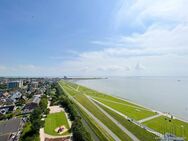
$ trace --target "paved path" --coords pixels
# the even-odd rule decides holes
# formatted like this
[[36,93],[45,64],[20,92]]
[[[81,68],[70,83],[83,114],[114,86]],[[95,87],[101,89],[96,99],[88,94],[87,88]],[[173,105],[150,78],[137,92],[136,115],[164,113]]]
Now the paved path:
[[161,116],[161,114],[158,114],[153,116],[137,121],[140,123],[142,123],[153,119]]
[[77,101],[73,98],[69,96],[77,105],[81,108],[90,116],[104,129],[109,133],[110,136],[111,134],[112,138],[114,138],[115,141],[122,141],[118,138],[120,137],[118,137],[105,125],[98,119],[89,111]]
[[50,114],[53,113],[64,112],[64,108],[63,108],[59,106],[51,106],[47,107],[50,109]]
[[55,136],[49,135],[44,132],[44,128],[41,128],[40,131],[40,141],[44,141],[46,137],[47,138],[52,138],[53,139],[58,138],[62,138],[72,136],[69,134],[70,135],[59,136]]
[[142,128],[146,129],[147,131],[152,133],[160,137],[164,136],[160,133],[158,132],[157,132],[152,129],[149,128],[134,120],[133,120],[127,116],[114,109],[113,109],[110,107],[96,100],[91,97],[90,98],[98,103],[111,110],[120,115],[126,119],[128,119],[133,123]]
[[87,96],[90,101],[99,109],[110,119],[123,131],[134,141],[140,141],[136,136],[129,131],[123,126],[115,119],[100,107],[88,96]]

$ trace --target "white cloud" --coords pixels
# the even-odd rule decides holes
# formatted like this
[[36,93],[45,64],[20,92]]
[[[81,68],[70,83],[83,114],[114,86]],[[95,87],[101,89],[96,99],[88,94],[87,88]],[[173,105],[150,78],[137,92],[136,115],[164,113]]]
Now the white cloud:
[[[102,50],[81,53],[78,58],[74,60],[68,61],[64,63],[64,68],[69,68],[69,71],[74,69],[74,73],[87,74],[133,75],[188,75],[188,15],[187,16],[188,10],[187,8],[188,4],[188,0],[159,0],[155,1],[151,0],[136,0],[128,1],[122,0],[119,4],[115,13],[115,22],[117,28],[125,28],[128,30],[129,26],[135,27],[135,32],[133,29],[133,33],[129,35],[117,37],[109,39],[92,41],[92,43],[98,45],[106,47]],[[84,68],[87,67],[86,73],[82,73],[80,68]],[[136,31],[139,28],[143,28],[144,32],[141,33]]]
[[[133,27],[132,34],[127,35],[115,35],[115,37],[105,38],[105,40],[100,40],[91,41],[92,44],[103,46],[104,49],[93,51],[79,53],[72,51],[69,52],[73,54],[74,58],[70,58],[63,62],[64,57],[59,56],[51,57],[51,59],[62,60],[62,64],[58,66],[47,67],[40,67],[32,65],[16,66],[14,71],[18,72],[21,70],[32,74],[73,75],[188,75],[188,10],[188,0],[155,0],[157,1],[149,0],[121,0],[115,12],[115,20],[114,20],[116,28],[129,30],[129,27]],[[136,31],[141,28],[145,29],[142,32]],[[0,66],[0,71],[3,70]]]
[[130,1],[121,0],[118,5],[117,9],[117,13],[115,13],[116,24],[117,28],[127,25],[138,26],[142,26],[144,27],[148,25],[146,24],[151,24],[154,22],[160,24],[169,24],[169,22],[173,23],[180,22],[188,22],[188,14],[187,16],[188,10],[187,8],[188,2],[187,0],[159,0],[155,1],[151,0],[128,0]]

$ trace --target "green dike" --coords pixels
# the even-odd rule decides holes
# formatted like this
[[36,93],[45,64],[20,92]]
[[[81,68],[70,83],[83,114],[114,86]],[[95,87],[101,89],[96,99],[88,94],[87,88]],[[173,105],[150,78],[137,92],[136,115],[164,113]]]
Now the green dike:
[[[83,93],[87,95],[91,96],[97,100],[105,104],[127,116],[136,120],[140,120],[151,116],[156,115],[156,113],[151,111],[147,109],[136,105],[123,100],[117,98],[112,96],[101,93],[91,89],[87,88],[86,87],[75,84],[74,84],[76,88],[79,86],[79,92],[78,92],[72,87],[68,86],[73,83],[67,82],[69,83],[63,82],[62,82],[65,86],[65,90],[68,87],[69,90],[67,91],[72,91],[71,94],[73,97],[75,94],[76,93]],[[121,104],[118,104],[119,103]]]
[[120,103],[120,104],[109,101],[104,100],[97,98],[93,98],[100,102],[118,111],[127,116],[136,120],[140,120],[157,114],[148,110],[142,109],[144,108],[135,107],[127,105],[124,105]]
[[109,109],[102,105],[98,103],[97,104],[102,108],[115,119],[121,124],[128,130],[132,133],[139,139],[142,141],[156,141],[156,138],[157,136],[151,133],[140,127],[129,121],[122,116]]
[[[45,121],[45,125],[44,129],[45,133],[50,134],[48,135],[58,136],[62,136],[56,132],[55,129],[58,127],[63,125],[69,130],[70,128],[68,124],[68,122],[64,112],[59,112],[57,113],[53,113],[48,115]],[[61,135],[65,135],[69,134],[69,131],[66,132]]]
[[114,97],[114,96],[109,95],[96,91],[92,89],[86,88],[88,87],[80,86],[79,84],[79,91],[80,91],[86,94],[87,95],[94,97],[98,97],[99,98],[108,100],[121,103],[126,104],[127,104],[138,107],[143,108],[143,107],[137,105],[124,100],[119,98]]
[[131,141],[131,138],[126,134],[112,121],[103,113],[84,95],[76,95],[74,98],[88,110],[105,125],[115,134],[122,140]]
[[68,86],[72,87],[73,88],[75,89],[79,86],[75,83],[74,83],[67,81],[66,82],[61,80],[60,84],[61,82],[61,85]]
[[80,92],[78,92],[74,90],[68,86],[65,85],[63,86],[65,91],[66,91],[72,96],[73,96],[79,93]]
[[68,85],[76,89],[78,86],[77,84],[69,82],[67,82]]
[[163,134],[166,133],[172,133],[176,135],[176,136],[185,137],[185,140],[188,141],[188,123],[175,119],[171,119],[167,117],[163,116],[156,118],[143,123],[145,125]]
[[101,141],[114,141],[114,139],[101,127],[85,112],[80,108],[78,106],[77,109],[80,113],[82,117],[83,119],[84,117],[84,119],[95,134],[99,139]]
[[[117,98],[112,96],[101,93],[91,89],[87,88],[83,86],[79,86],[79,91],[87,95],[91,96],[95,99],[105,104],[127,116],[136,120],[140,120],[151,116],[156,115],[156,113],[151,111],[147,109],[136,105],[123,100]],[[121,104],[118,104],[119,103]]]

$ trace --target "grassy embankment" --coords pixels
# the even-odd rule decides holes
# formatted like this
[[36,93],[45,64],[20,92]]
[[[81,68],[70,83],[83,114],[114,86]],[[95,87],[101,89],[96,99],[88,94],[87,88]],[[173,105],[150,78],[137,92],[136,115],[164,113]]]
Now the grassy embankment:
[[127,116],[136,120],[140,120],[151,116],[156,115],[156,113],[151,111],[151,110],[145,108],[131,103],[117,98],[112,96],[101,93],[94,90],[92,90],[82,86],[79,86],[79,91],[86,94],[86,95],[90,96],[104,104],[118,111]]
[[132,106],[127,104],[115,103],[112,101],[108,101],[104,99],[97,98],[93,98],[100,102],[116,110],[129,117],[135,120],[140,120],[154,115],[157,114],[153,112],[146,109],[135,106]]
[[156,137],[158,137],[153,134],[140,127],[129,121],[122,116],[111,110],[100,104],[97,104],[102,108],[115,119],[127,129],[132,133],[139,139],[142,141],[156,141],[156,138]]
[[76,95],[75,98],[78,102],[88,110],[105,125],[113,132],[122,140],[127,140],[127,141],[131,140],[128,135],[123,132],[116,124],[112,121],[101,111],[84,95]]
[[114,141],[114,139],[101,127],[91,118],[93,117],[91,117],[85,112],[79,108],[77,106],[77,109],[80,113],[82,117],[87,123],[92,130],[98,138],[100,141]]
[[185,137],[185,140],[188,141],[188,123],[175,119],[171,119],[164,116],[160,116],[160,117],[153,119],[143,123],[144,124],[149,127],[163,134],[166,133],[172,133],[176,135],[176,136]]
[[[45,127],[44,129],[45,133],[50,134],[48,135],[58,136],[65,135],[69,134],[69,131],[70,127],[69,127],[67,119],[64,112],[58,112],[60,113],[56,113],[50,114],[48,115],[45,121]],[[56,132],[55,129],[60,126],[61,126],[63,125],[69,130],[65,132],[66,133],[61,134],[61,135]]]
[[[83,106],[89,111],[105,125],[115,134],[122,140],[130,141],[131,140],[129,136],[123,131],[112,121],[101,111],[84,95],[79,93],[79,92],[75,90],[78,94],[74,95],[74,98]],[[71,88],[70,87],[66,87],[66,92],[67,90],[71,91]],[[64,82],[61,83],[64,84]]]

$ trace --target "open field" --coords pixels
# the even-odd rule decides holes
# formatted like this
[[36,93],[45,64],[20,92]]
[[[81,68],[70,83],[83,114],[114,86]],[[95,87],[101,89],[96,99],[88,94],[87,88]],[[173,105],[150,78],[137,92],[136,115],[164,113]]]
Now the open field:
[[[45,133],[49,134],[50,135],[56,136],[60,136],[60,134],[58,134],[55,130],[56,128],[63,125],[68,129],[70,129],[69,124],[68,126],[68,122],[64,113],[65,112],[59,112],[57,113],[53,113],[48,115],[45,121],[45,125],[44,129]],[[66,135],[69,134],[69,131],[66,132],[61,135]]]
[[122,104],[120,103],[115,103],[110,101],[102,100],[104,99],[94,98],[95,99],[100,102],[118,111],[127,116],[136,120],[144,119],[145,118],[155,115],[156,113],[146,110],[142,108],[136,107],[131,106]]
[[163,134],[166,133],[172,133],[178,136],[183,136],[187,139],[185,140],[188,141],[188,123],[186,123],[182,121],[175,119],[171,119],[164,116],[163,116],[156,118],[149,121],[142,123],[149,127]]
[[142,141],[155,141],[156,136],[153,134],[140,127],[129,121],[120,115],[109,109],[100,104],[97,104],[102,108],[115,119],[127,129],[131,132],[139,139]]
[[103,113],[91,102],[90,101],[85,95],[77,95],[76,94],[75,99],[81,104],[94,115],[95,115],[96,119],[97,118],[104,124],[114,133],[122,140],[130,141],[131,140],[129,136],[122,131],[118,126]]

